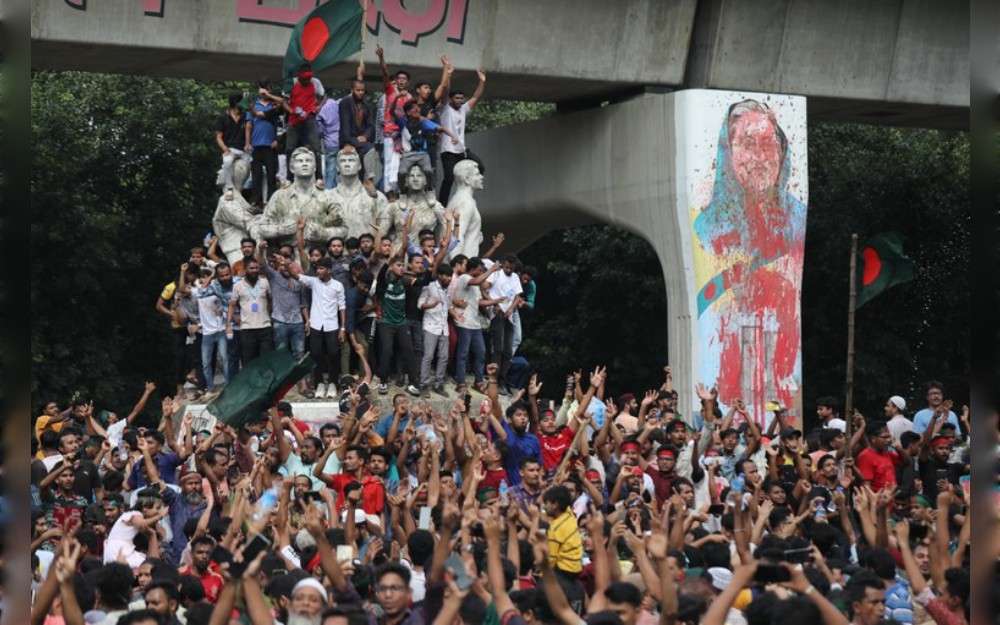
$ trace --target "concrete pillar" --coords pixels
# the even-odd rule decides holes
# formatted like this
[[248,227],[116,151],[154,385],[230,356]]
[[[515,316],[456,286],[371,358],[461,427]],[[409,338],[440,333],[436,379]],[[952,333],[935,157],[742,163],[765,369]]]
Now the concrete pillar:
[[629,101],[475,134],[468,143],[486,164],[486,190],[478,197],[486,234],[504,231],[513,250],[523,248],[549,230],[599,222],[620,226],[648,240],[657,252],[665,280],[667,292],[669,359],[680,396],[680,410],[687,416],[698,410],[695,382],[718,386],[723,407],[741,397],[757,420],[766,421],[765,402],[777,400],[801,416],[800,288],[807,199],[806,102],[804,97],[708,90],[688,90],[665,94],[646,94]]

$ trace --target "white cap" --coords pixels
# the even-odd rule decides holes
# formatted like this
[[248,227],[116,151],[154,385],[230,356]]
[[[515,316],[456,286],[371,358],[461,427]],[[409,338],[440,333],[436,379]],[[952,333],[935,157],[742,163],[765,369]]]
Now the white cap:
[[900,412],[904,411],[906,407],[906,403],[904,399],[898,395],[894,395],[887,400],[896,407]]
[[304,588],[310,588],[315,590],[320,593],[325,603],[328,599],[327,592],[324,586],[317,580],[311,577],[307,577],[298,582],[293,588],[291,594],[294,598],[295,593]]
[[711,567],[706,570],[712,578],[712,586],[718,590],[721,591],[725,590],[731,582],[733,574],[730,570],[723,567]]
[[[361,508],[355,508],[354,513],[354,519],[356,524],[366,523],[368,519],[365,511]],[[345,508],[341,514],[341,518],[344,523],[347,519],[347,509]]]

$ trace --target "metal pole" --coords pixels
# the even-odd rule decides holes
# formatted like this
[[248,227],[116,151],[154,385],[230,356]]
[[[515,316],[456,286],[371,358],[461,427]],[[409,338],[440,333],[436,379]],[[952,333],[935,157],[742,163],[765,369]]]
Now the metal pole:
[[856,272],[858,236],[855,232],[851,238],[851,245],[849,285],[848,326],[847,346],[846,379],[845,387],[846,395],[843,417],[846,422],[846,435],[849,441],[851,439],[853,426],[853,397],[854,385],[853,380],[855,352],[854,347],[855,325],[855,308],[857,295],[856,288]]

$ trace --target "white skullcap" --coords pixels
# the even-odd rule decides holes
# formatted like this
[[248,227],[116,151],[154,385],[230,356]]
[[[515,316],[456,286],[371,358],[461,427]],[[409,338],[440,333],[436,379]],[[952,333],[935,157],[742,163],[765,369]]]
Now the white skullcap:
[[293,588],[291,595],[294,596],[300,589],[307,588],[313,589],[320,593],[325,603],[327,600],[327,592],[324,586],[316,579],[312,577],[307,577],[298,582]]
[[896,407],[900,411],[904,411],[906,407],[906,401],[901,397],[897,395],[890,397],[888,401]]
[[711,567],[706,570],[712,578],[712,586],[718,590],[721,591],[725,590],[731,582],[733,574],[730,570],[722,567]]

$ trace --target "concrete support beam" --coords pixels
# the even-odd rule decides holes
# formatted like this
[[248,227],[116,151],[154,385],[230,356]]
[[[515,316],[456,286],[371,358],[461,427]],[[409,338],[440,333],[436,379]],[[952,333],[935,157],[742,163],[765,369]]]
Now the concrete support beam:
[[[647,94],[629,101],[475,134],[468,140],[472,150],[482,157],[487,167],[486,188],[478,201],[487,233],[503,230],[516,250],[549,230],[597,222],[611,223],[645,238],[656,250],[664,276],[667,292],[669,356],[685,416],[697,411],[694,383],[718,384],[723,403],[740,398],[763,420],[765,402],[778,398],[800,415],[801,360],[799,333],[799,298],[808,184],[806,160],[806,103],[803,97],[690,89],[669,94]],[[730,112],[730,106],[748,99],[754,102]]]
[[690,88],[740,89],[810,95],[810,115],[816,118],[887,124],[953,128],[967,128],[969,99],[969,1],[901,0],[874,2],[867,0],[771,0],[763,2],[740,0],[699,0],[685,85]]

